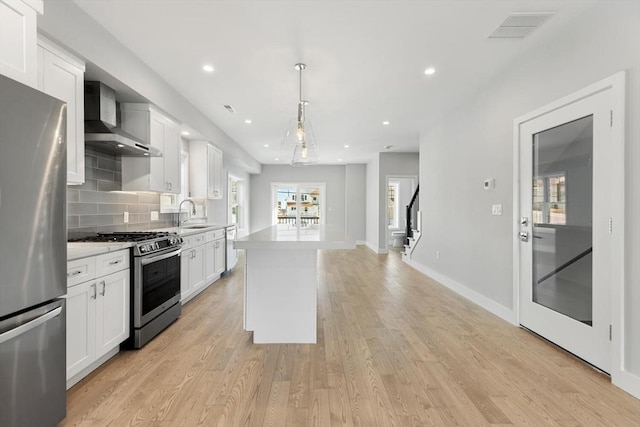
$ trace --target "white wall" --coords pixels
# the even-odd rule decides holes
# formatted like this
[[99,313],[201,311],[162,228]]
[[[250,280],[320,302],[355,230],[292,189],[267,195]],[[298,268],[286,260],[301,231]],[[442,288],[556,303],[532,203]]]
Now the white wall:
[[341,227],[346,227],[345,193],[345,166],[319,166],[297,167],[277,165],[263,165],[261,174],[252,174],[250,181],[251,189],[250,196],[251,214],[250,212],[251,233],[271,225],[273,208],[271,197],[271,183],[275,182],[310,183],[326,183],[326,193],[325,197],[326,211],[326,224],[334,224]]
[[346,233],[357,242],[362,242],[366,241],[366,226],[365,222],[366,214],[366,164],[347,164],[345,173],[346,189],[345,199],[346,219]]
[[[413,254],[416,263],[468,288],[472,292],[509,310],[513,309],[512,256],[513,120],[518,117],[622,70],[627,70],[626,117],[625,213],[626,217],[625,276],[626,345],[624,350],[627,371],[640,375],[640,262],[640,160],[640,1],[611,1],[598,4],[568,24],[564,33],[545,38],[542,27],[539,43],[486,85],[459,109],[448,114],[434,126],[421,134],[420,149],[420,178],[423,219],[423,236]],[[495,178],[495,191],[483,192],[482,181],[490,177]],[[491,216],[492,203],[503,203],[503,216]],[[435,250],[440,250],[441,258],[436,260]]]
[[131,88],[148,100],[175,118],[198,132],[205,138],[224,151],[227,168],[231,170],[236,168],[253,173],[260,172],[260,164],[176,90],[166,83],[163,79],[81,9],[73,1],[46,1],[43,15],[38,17],[38,29],[51,37],[80,57],[93,64],[120,82]]
[[379,237],[380,229],[379,225],[380,219],[380,211],[379,207],[380,199],[380,184],[379,180],[380,172],[380,160],[379,155],[375,155],[373,159],[366,165],[366,245],[375,252],[384,252],[387,248],[380,248],[379,243]]
[[[228,181],[229,174],[231,174],[245,183],[246,187],[246,192],[250,195],[250,174],[237,170],[232,172],[223,167],[223,175],[224,179],[223,186],[224,190],[222,199],[208,200],[206,201],[207,207],[207,220],[209,223],[220,224],[228,224],[229,220]],[[243,206],[245,210],[249,211],[250,207],[249,198],[247,197]],[[247,229],[250,228],[250,224],[248,224]],[[242,205],[242,200],[239,201]]]

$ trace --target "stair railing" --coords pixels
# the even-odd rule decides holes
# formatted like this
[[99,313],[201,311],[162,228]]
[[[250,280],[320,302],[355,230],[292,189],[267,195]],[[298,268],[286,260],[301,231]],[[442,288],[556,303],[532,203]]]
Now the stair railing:
[[409,240],[413,235],[413,226],[414,220],[417,216],[417,212],[419,207],[418,199],[419,191],[419,186],[418,184],[409,204],[406,207],[406,227],[405,240],[404,244],[407,245],[409,244]]

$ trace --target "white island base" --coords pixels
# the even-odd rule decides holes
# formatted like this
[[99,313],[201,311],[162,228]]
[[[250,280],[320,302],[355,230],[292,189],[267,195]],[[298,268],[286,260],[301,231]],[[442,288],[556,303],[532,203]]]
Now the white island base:
[[245,283],[244,330],[253,331],[253,342],[257,344],[272,343],[317,343],[317,249],[355,249],[355,242],[346,238],[344,231],[327,226],[314,226],[303,228],[282,225],[270,227],[234,241],[235,248],[245,249]]
[[316,343],[317,281],[317,249],[297,250],[248,249],[245,252],[246,267],[245,286],[245,319],[244,330],[253,331],[253,343]]

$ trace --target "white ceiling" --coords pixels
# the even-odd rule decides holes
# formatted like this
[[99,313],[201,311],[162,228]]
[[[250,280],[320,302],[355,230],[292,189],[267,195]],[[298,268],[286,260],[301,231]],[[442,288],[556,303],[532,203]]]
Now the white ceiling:
[[[438,1],[289,1],[121,0],[101,1],[75,0],[81,7],[181,93],[256,159],[263,164],[286,164],[292,155],[280,147],[281,138],[290,120],[295,119],[298,97],[298,73],[293,69],[296,62],[306,62],[307,70],[303,74],[303,97],[308,100],[307,117],[312,123],[320,154],[320,164],[366,163],[374,153],[384,151],[417,152],[420,133],[440,115],[460,104],[536,43],[561,35],[563,26],[595,1],[458,1],[454,0]],[[512,12],[557,12],[554,16],[524,40],[490,40],[486,37]],[[212,64],[216,70],[209,75],[201,69],[204,63]],[[428,66],[434,66],[437,72],[429,77],[423,73]],[[225,104],[232,105],[237,112],[231,115],[223,108]]]

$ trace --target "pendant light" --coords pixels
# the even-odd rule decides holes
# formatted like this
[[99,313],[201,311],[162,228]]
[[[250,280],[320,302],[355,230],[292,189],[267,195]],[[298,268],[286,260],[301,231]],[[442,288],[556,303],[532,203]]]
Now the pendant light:
[[296,63],[295,68],[299,73],[299,100],[297,110],[297,119],[291,121],[290,125],[283,137],[282,143],[284,147],[293,147],[293,154],[291,162],[291,166],[303,166],[317,164],[318,160],[317,154],[317,150],[311,124],[305,117],[305,108],[308,102],[302,98],[302,71],[306,69],[306,65],[302,63]]

